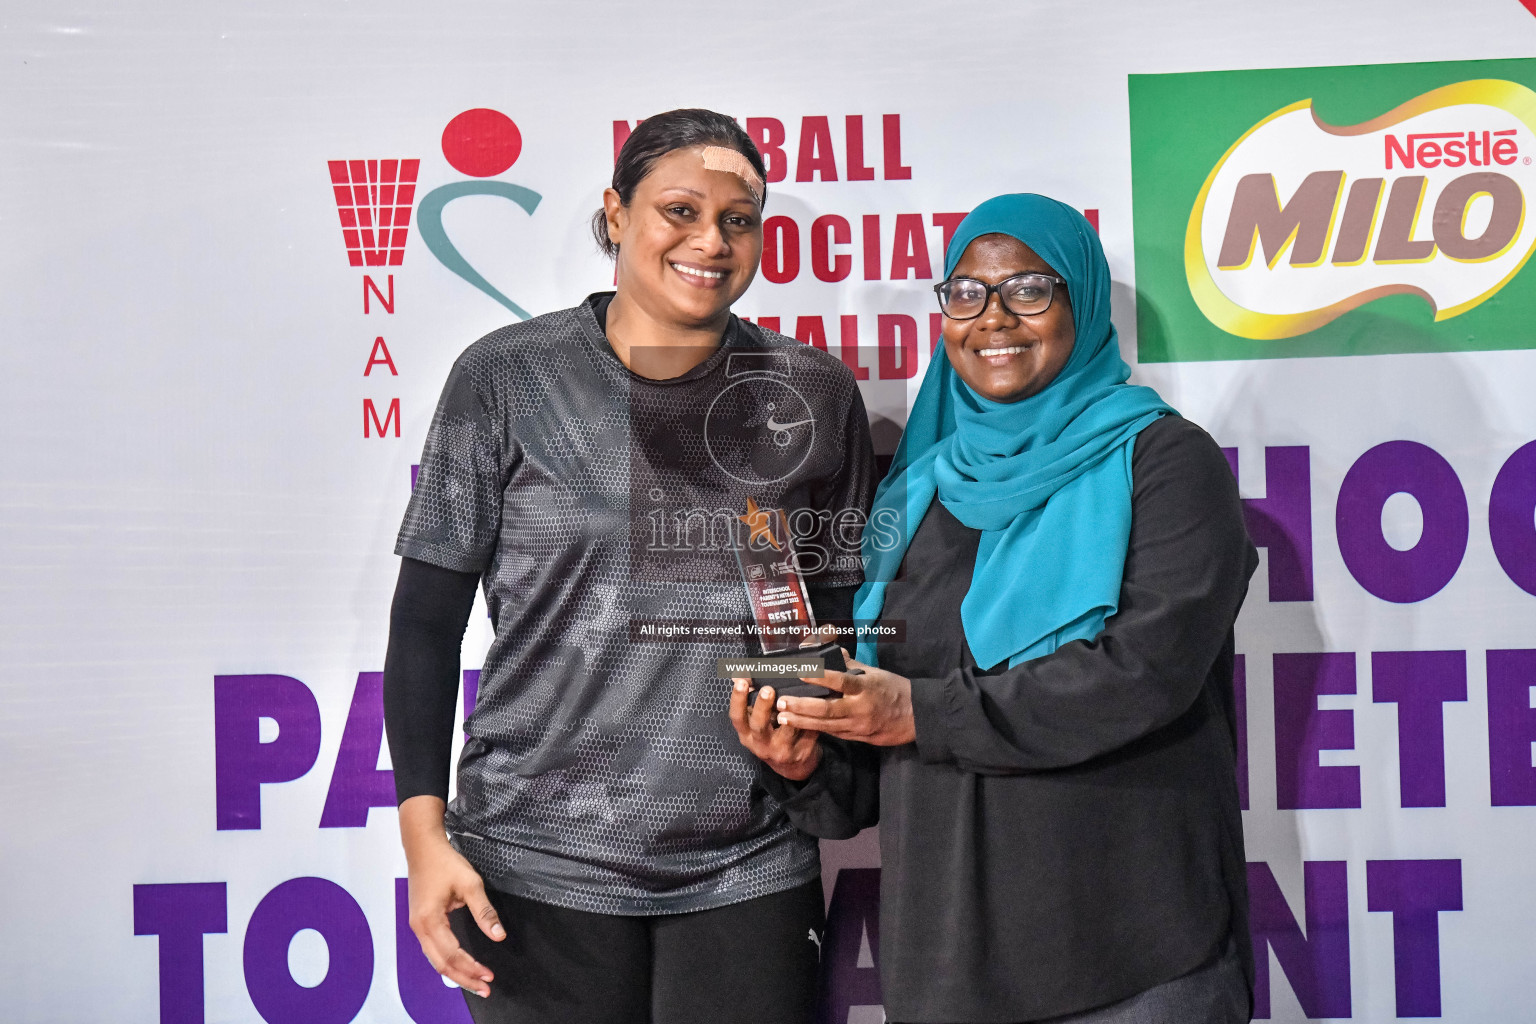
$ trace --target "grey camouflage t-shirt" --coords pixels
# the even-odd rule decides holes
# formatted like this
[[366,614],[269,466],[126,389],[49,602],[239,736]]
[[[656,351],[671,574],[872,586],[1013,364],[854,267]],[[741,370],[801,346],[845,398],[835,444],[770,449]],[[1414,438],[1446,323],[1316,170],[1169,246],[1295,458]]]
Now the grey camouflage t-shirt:
[[618,360],[599,325],[610,296],[603,293],[575,307],[502,328],[470,346],[455,363],[436,411],[395,552],[446,568],[480,572],[496,634],[482,671],[447,825],[455,843],[493,887],[593,913],[636,914],[686,912],[753,898],[808,882],[819,872],[815,840],[796,830],[755,779],[759,763],[739,744],[725,712],[730,684],[715,677],[715,659],[754,652],[746,639],[658,639],[656,624],[748,621],[751,615],[731,545],[745,539],[748,499],[790,514],[808,584],[826,586],[859,584],[858,524],[868,509],[874,472],[864,408],[850,370],[827,353],[732,319],[721,348],[683,377],[658,382],[634,374]]

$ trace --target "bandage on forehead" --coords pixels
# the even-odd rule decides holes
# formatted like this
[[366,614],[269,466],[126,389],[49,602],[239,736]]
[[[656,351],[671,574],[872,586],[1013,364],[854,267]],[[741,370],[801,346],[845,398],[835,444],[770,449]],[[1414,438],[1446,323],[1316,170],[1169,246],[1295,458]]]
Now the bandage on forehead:
[[701,153],[705,169],[735,174],[744,184],[755,200],[761,204],[763,199],[763,181],[749,160],[739,151],[725,146],[704,146]]

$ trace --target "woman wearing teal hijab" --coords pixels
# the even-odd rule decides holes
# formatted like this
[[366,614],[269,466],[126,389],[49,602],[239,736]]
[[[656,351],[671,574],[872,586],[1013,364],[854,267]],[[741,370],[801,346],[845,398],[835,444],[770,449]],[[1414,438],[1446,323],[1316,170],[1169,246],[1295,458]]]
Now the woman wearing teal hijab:
[[1252,975],[1238,788],[1232,627],[1257,558],[1245,532],[1234,479],[1218,446],[1147,388],[1131,385],[1110,317],[1110,274],[1095,231],[1070,207],[1039,195],[1003,195],[980,205],[960,226],[948,249],[939,297],[945,328],[864,536],[867,581],[855,600],[855,619],[896,630],[862,637],[852,670],[819,680],[844,695],[835,701],[764,695],[750,709],[740,688],[731,705],[741,740],[766,762],[765,783],[803,830],[843,838],[880,819],[883,876],[879,953],[886,1014],[891,1021],[1223,1024],[1248,1020]]

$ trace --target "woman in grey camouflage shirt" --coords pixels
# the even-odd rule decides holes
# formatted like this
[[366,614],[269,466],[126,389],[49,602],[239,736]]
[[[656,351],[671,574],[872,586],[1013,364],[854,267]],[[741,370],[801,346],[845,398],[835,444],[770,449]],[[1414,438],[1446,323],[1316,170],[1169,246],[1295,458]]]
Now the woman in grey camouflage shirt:
[[[729,311],[754,278],[761,254],[765,167],[755,147],[733,120],[706,110],[677,110],[645,120],[625,142],[595,225],[600,245],[616,259],[616,291],[493,333],[468,348],[454,366],[435,415],[396,550],[402,556],[385,671],[386,718],[410,878],[411,925],[434,968],[463,988],[476,1021],[809,1021],[814,1006],[822,909],[816,841],[795,829],[757,781],[757,760],[735,744],[714,662],[745,652],[743,639],[651,639],[646,623],[738,622],[750,616],[731,546],[721,540],[749,504],[810,511],[800,522],[829,524],[851,509],[866,512],[873,476],[867,422],[852,373],[828,354],[742,322]],[[447,784],[462,634],[480,583],[495,627],[450,804]],[[860,574],[858,558],[827,558],[806,575],[819,616],[846,617]]]

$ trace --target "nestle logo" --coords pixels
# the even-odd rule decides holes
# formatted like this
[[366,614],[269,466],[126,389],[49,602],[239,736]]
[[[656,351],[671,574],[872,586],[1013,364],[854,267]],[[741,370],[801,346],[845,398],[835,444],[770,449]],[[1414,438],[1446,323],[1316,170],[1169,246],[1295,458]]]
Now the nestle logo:
[[1401,138],[1391,134],[1385,135],[1385,167],[1390,170],[1394,168],[1394,157],[1405,168],[1421,168],[1473,166],[1513,165],[1519,156],[1515,130],[1414,133]]

